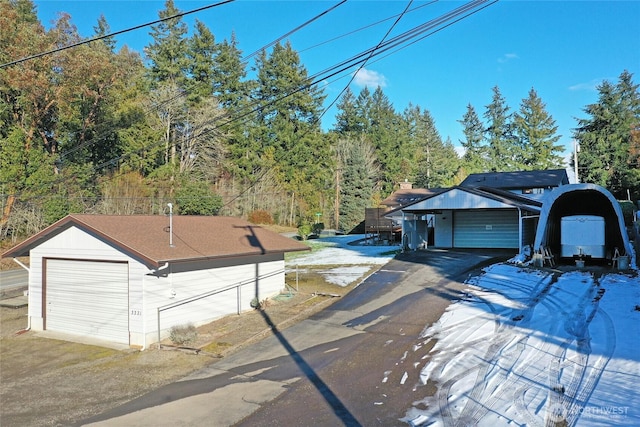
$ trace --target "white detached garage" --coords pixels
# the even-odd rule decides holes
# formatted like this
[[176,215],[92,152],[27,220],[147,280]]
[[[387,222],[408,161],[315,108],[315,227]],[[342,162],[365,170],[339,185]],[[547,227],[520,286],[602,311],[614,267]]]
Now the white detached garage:
[[193,216],[173,216],[171,224],[168,217],[154,216],[70,215],[5,253],[3,257],[30,256],[29,279],[29,319],[32,330],[47,330],[94,338],[143,348],[156,341],[159,334],[164,338],[172,326],[190,323],[197,325],[206,323],[219,317],[248,309],[254,297],[260,300],[278,293],[284,288],[284,253],[309,249],[303,244],[237,218]]

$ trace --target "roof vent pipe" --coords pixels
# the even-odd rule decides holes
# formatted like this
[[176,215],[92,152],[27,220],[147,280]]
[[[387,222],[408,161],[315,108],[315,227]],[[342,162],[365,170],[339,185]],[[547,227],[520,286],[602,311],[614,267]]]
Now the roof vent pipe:
[[169,237],[170,237],[169,241],[169,245],[170,247],[174,247],[173,242],[173,234],[172,207],[172,203],[168,203],[167,205],[169,209]]

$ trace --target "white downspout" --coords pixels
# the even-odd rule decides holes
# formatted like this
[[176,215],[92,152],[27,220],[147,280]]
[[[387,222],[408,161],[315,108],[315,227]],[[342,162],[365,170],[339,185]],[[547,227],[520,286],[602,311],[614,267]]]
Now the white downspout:
[[[28,272],[28,289],[29,291],[30,284],[31,272],[30,268],[26,266],[26,265],[16,258],[12,258],[15,263],[16,263]],[[24,331],[29,331],[31,328],[31,316],[27,312],[27,316],[28,322],[27,327]],[[28,295],[30,296],[30,294],[28,291]]]

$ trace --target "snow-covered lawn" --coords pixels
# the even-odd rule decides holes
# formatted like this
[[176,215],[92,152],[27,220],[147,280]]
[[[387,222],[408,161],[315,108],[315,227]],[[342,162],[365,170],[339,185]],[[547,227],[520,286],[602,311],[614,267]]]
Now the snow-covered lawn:
[[395,256],[396,251],[399,250],[399,245],[387,246],[370,244],[364,241],[364,235],[342,235],[309,241],[313,249],[311,253],[306,253],[300,256],[293,257],[287,260],[287,268],[291,269],[299,267],[327,267],[316,271],[321,274],[327,282],[342,286],[346,286],[358,280],[374,266],[384,265]]
[[[437,323],[426,327],[417,343],[406,351],[419,353],[417,359],[426,361],[414,367],[421,377],[418,384],[405,383],[406,371],[401,384],[412,388],[415,398],[408,403],[404,420],[407,424],[427,426],[590,426],[640,426],[640,279],[635,272],[623,273],[611,271],[601,275],[585,271],[575,271],[562,274],[505,263],[485,267],[483,274],[470,279],[464,298],[450,306]],[[313,242],[316,248],[313,252],[288,260],[288,266],[322,266],[322,273],[328,281],[344,286],[358,279],[373,265],[383,265],[393,257],[398,246],[349,245],[365,236],[337,236]],[[428,381],[438,389],[433,397],[421,392]],[[432,339],[437,342],[430,351],[424,350]],[[386,373],[380,376],[386,381]]]
[[[403,420],[409,424],[431,426],[502,426],[506,425],[547,426],[640,426],[640,280],[636,275],[613,272],[600,276],[582,270],[555,275],[547,271],[529,269],[507,264],[495,264],[471,280],[465,298],[450,306],[437,323],[425,329],[412,351],[419,352],[431,339],[438,342],[422,358],[427,364],[415,367],[420,371],[420,384],[413,385],[416,397],[414,402],[407,402],[408,409]],[[438,388],[434,396],[419,395],[428,380]]]

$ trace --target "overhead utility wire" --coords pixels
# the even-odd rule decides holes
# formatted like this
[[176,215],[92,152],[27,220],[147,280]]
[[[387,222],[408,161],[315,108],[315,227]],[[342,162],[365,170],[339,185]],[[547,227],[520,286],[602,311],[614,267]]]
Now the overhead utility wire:
[[[295,90],[287,93],[282,96],[263,105],[258,102],[252,104],[243,112],[217,125],[214,129],[210,129],[194,136],[198,137],[220,128],[241,120],[265,107],[272,105],[284,99],[332,77],[361,63],[362,59],[353,63],[344,67],[344,63],[349,61],[344,61],[338,65],[324,71],[324,72],[332,72],[329,74],[323,77],[318,77],[314,80],[311,78],[307,79],[308,83],[302,85]],[[470,3],[471,7],[461,7],[444,15],[450,17],[456,17],[456,23],[476,12],[471,10],[466,16],[458,17],[464,13],[468,12],[471,8],[487,2],[487,0],[477,0]],[[96,170],[118,162],[136,153],[127,153],[93,167]],[[139,151],[147,150],[160,144],[156,142],[155,144],[151,144],[144,147]],[[415,27],[414,30],[434,21],[442,21],[443,17]],[[353,58],[358,58],[373,51],[369,49],[363,53]],[[339,66],[343,66],[337,71],[330,71]],[[397,44],[385,49],[384,51],[397,46]],[[372,57],[376,56],[380,53],[373,52]],[[494,4],[498,0],[495,0],[488,5]],[[60,183],[66,178],[61,177]],[[422,40],[429,35],[421,37]],[[439,31],[435,29],[432,33]],[[316,76],[323,74],[317,73]],[[483,9],[489,5],[480,8]],[[418,33],[423,35],[423,32]]]
[[[301,53],[318,47],[335,41],[348,36],[383,23],[392,19],[396,18],[401,15],[398,14],[372,23],[351,31],[335,37],[316,44],[303,49],[299,51]],[[422,8],[434,4],[439,0],[432,0],[432,1],[416,7],[407,11],[407,13],[411,13],[418,10]]]
[[264,46],[250,54],[245,56],[242,60],[243,62],[265,50],[308,25],[337,8],[338,7],[344,4],[348,0],[342,0],[342,1],[319,14],[290,31],[279,37],[273,41]]
[[407,12],[413,1],[414,0],[409,0],[408,4],[400,15],[398,15],[396,19],[392,25],[387,31],[378,44],[375,49],[371,51],[371,53],[366,60],[362,62],[356,71],[352,73],[351,77],[347,83],[340,92],[334,99],[322,112],[317,119],[320,120],[324,115],[338,100],[346,91],[355,78],[358,73],[362,70],[368,61],[368,60],[372,58],[374,53],[376,49],[380,47],[384,41],[389,35],[393,29]]
[[[241,59],[241,62],[244,62],[252,56],[262,51],[275,44],[286,37],[298,31],[346,2],[348,0],[342,0],[342,1],[303,23],[279,38],[265,45],[253,53]],[[73,153],[83,148],[100,141],[100,136],[97,136],[83,143],[59,154],[61,160]],[[180,92],[178,95],[157,105],[159,109],[164,103],[168,103],[181,97],[186,96],[184,92]],[[174,15],[173,17],[181,16],[179,15]],[[98,39],[94,39],[93,41]]]
[[[371,54],[377,56],[428,31],[433,29],[452,19],[462,15],[488,1],[489,0],[474,0],[449,12],[437,18],[417,26],[385,42],[380,46],[372,47],[360,53],[333,66],[319,72],[310,77],[310,79],[320,78],[323,74],[332,73],[334,75],[359,64],[367,58]],[[335,72],[336,68],[339,71]]]
[[[308,78],[306,83],[291,91],[263,105],[258,101],[254,102],[245,109],[235,116],[217,125],[212,129],[208,129],[200,133],[193,134],[195,138],[205,135],[213,131],[241,120],[264,108],[277,103],[288,97],[300,92],[308,89],[312,86],[337,75],[362,63],[370,57],[374,57],[398,45],[403,40],[398,40],[399,36],[382,44],[386,47],[379,49],[371,48],[353,58],[349,61],[344,61],[336,66]],[[458,8],[436,19],[416,27],[403,34],[414,33],[413,37],[424,33],[425,29],[417,33],[415,29],[423,27],[431,29],[438,24],[445,22],[453,17],[457,18],[461,15],[468,12],[474,7],[486,2],[489,0],[476,0],[466,5]],[[113,159],[98,165],[98,169],[133,155],[130,153]],[[153,145],[143,148],[146,149],[153,148]],[[366,55],[370,55],[363,59],[361,58]],[[393,42],[390,47],[386,45]],[[329,73],[323,77],[323,73]]]
[[[199,134],[194,135],[197,137],[204,135],[212,131],[240,120],[264,108],[277,103],[288,97],[305,90],[321,82],[329,79],[347,70],[351,69],[372,57],[377,56],[397,46],[403,42],[419,35],[453,18],[460,20],[460,16],[467,13],[465,17],[471,15],[470,11],[474,8],[484,3],[488,3],[488,0],[475,0],[450,12],[438,18],[416,27],[384,43],[384,48],[370,48],[349,60],[344,61],[337,65],[307,78],[306,82],[297,88],[278,97],[265,104],[261,104],[257,101],[249,105],[245,110],[234,117],[218,125]],[[407,33],[412,37],[406,38]],[[415,31],[421,27],[422,31]]]
[[43,52],[6,63],[0,65],[0,69],[4,68],[30,60],[38,58],[69,49],[100,40],[113,37],[125,33],[173,19],[181,17],[233,2],[236,0],[224,0],[217,3],[205,6],[185,12],[182,12],[169,17],[142,24],[122,30],[109,34],[85,40],[60,47],[49,51]]
[[390,52],[386,55],[382,56],[373,62],[377,62],[391,55],[416,43],[451,26],[472,15],[479,12],[484,9],[498,2],[500,0],[493,0],[479,8],[473,10],[469,12],[469,13],[443,25],[427,33],[422,36],[411,41],[401,46],[397,49]]

